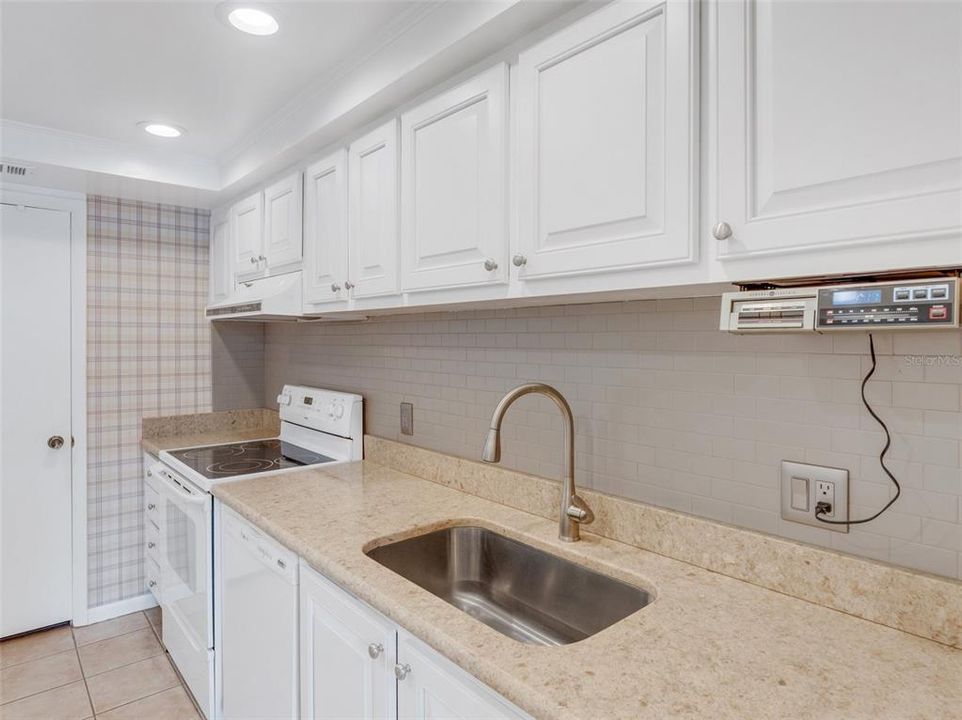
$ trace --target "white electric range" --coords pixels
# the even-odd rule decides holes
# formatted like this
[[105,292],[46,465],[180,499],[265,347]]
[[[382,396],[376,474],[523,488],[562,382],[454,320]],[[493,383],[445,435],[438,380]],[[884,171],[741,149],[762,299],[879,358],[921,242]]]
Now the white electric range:
[[218,527],[211,490],[216,483],[283,474],[311,467],[358,461],[363,458],[363,398],[357,395],[300,386],[286,386],[277,398],[281,422],[280,437],[161,451],[160,461],[148,470],[158,494],[159,541],[161,562],[160,587],[155,589],[163,611],[163,643],[208,720],[218,717],[217,691],[214,574],[215,540]]

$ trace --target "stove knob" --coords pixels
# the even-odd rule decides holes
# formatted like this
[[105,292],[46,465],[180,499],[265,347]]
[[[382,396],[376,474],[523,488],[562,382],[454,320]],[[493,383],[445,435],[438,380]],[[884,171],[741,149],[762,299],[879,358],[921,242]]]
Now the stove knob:
[[342,404],[338,404],[334,406],[334,415],[336,419],[341,419],[344,415],[344,408]]

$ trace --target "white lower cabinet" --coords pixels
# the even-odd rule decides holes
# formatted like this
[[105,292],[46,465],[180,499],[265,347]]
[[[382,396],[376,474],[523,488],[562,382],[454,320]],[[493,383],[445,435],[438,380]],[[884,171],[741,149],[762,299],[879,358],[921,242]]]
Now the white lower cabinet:
[[302,562],[300,593],[300,647],[301,717],[305,720],[373,719],[393,717],[395,712],[395,688],[394,667],[396,655],[396,630],[393,624],[324,578]]
[[399,720],[477,720],[500,719],[519,720],[530,717],[473,677],[406,632],[402,630],[398,632],[398,675],[404,677],[397,682],[397,713]]
[[301,560],[300,571],[300,650],[301,716],[306,720],[389,719],[420,720],[520,720],[528,716],[492,690],[372,609],[319,574]]

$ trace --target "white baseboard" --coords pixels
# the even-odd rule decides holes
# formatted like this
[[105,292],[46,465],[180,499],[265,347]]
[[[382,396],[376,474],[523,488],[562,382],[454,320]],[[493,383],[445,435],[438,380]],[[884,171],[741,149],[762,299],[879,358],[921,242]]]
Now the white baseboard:
[[86,625],[111,619],[135,612],[149,609],[157,605],[156,599],[150,592],[145,594],[120,601],[100,606],[88,608]]

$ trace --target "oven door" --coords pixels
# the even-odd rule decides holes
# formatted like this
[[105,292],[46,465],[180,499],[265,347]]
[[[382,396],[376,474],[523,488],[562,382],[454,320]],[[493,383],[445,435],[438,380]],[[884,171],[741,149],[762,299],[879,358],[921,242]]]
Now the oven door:
[[161,525],[163,640],[170,655],[204,713],[209,718],[210,689],[212,684],[213,645],[212,598],[212,496],[165,466],[158,474],[162,504]]

